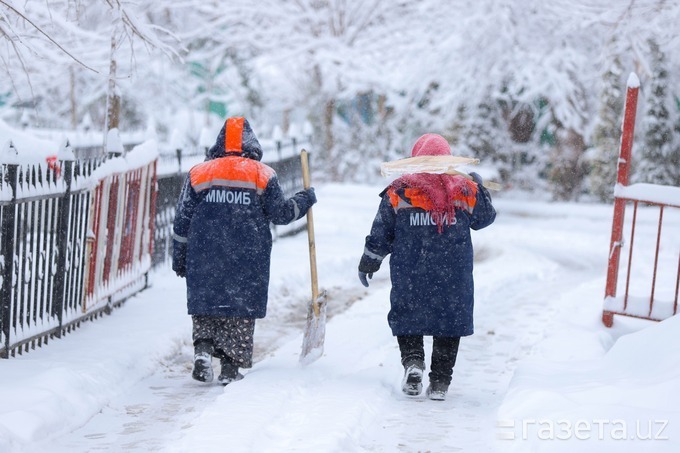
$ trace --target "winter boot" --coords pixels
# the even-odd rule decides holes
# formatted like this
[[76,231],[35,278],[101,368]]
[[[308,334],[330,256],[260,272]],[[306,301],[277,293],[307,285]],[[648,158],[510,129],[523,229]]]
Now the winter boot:
[[238,372],[238,366],[234,364],[230,358],[226,357],[221,357],[221,372],[218,378],[218,382],[225,386],[233,382],[243,379],[243,375]]
[[205,382],[212,382],[214,377],[211,363],[212,363],[213,346],[210,342],[200,341],[195,344],[194,366],[192,374],[192,378],[198,381]]
[[448,385],[442,382],[431,382],[426,391],[426,394],[429,399],[439,401],[443,401],[446,399],[446,395],[448,390]]
[[404,363],[405,373],[402,382],[402,390],[404,394],[411,396],[418,396],[422,391],[422,379],[424,371],[424,362],[414,361],[412,362]]

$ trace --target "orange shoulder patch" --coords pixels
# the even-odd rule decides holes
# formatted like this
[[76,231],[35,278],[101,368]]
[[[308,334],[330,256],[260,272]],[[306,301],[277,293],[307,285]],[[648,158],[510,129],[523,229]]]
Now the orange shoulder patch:
[[433,206],[430,200],[420,189],[414,188],[405,188],[404,194],[410,201],[411,205],[417,208],[421,208],[425,210],[431,210]]
[[432,203],[430,201],[420,189],[412,188],[405,188],[403,191],[403,197],[398,194],[396,190],[392,188],[388,190],[388,194],[392,207],[396,208],[401,207],[410,207],[421,208],[429,211],[432,207]]
[[192,168],[190,172],[191,186],[198,192],[208,189],[214,186],[233,187],[254,189],[260,192],[265,189],[269,181],[275,174],[274,170],[270,167],[257,161],[251,159],[238,156],[229,156],[202,163]]

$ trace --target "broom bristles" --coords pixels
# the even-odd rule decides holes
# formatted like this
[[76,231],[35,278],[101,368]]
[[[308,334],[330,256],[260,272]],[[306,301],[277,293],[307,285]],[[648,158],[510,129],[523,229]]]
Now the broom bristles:
[[442,174],[448,171],[464,165],[473,165],[479,163],[479,159],[459,156],[418,156],[382,163],[381,166],[381,175],[386,176],[414,173],[431,173]]

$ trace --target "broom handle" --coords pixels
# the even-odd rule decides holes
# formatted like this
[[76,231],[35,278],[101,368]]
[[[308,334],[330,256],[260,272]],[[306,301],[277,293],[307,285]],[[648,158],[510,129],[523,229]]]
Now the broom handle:
[[[319,317],[319,307],[317,301],[319,293],[318,286],[316,259],[316,253],[314,229],[313,214],[311,206],[307,212],[307,224],[310,264],[313,308],[315,316]],[[301,157],[303,184],[304,189],[308,189],[311,185],[309,170],[308,153],[305,149],[301,149]]]
[[[495,182],[491,181],[483,181],[483,185],[486,189],[497,191],[501,190],[501,185]],[[444,173],[451,175],[457,175],[465,177],[466,179],[473,180],[473,178],[469,174],[455,170],[456,169],[449,169]]]

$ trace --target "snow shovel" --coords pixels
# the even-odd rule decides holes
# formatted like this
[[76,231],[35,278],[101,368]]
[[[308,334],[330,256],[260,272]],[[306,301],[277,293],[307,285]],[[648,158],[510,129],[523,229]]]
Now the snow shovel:
[[[307,225],[309,249],[310,261],[311,281],[312,297],[308,307],[308,313],[303,338],[302,351],[300,357],[300,363],[304,365],[310,364],[319,358],[323,353],[325,334],[326,312],[326,295],[325,291],[319,294],[317,277],[316,258],[313,217],[312,209],[307,210]],[[303,184],[305,189],[310,188],[310,180],[308,158],[308,153],[304,148],[301,152],[301,157]]]

